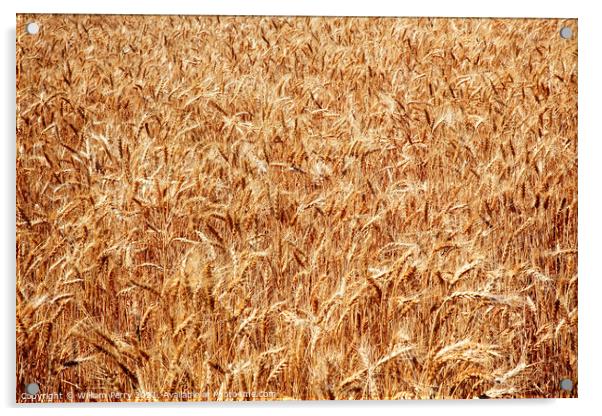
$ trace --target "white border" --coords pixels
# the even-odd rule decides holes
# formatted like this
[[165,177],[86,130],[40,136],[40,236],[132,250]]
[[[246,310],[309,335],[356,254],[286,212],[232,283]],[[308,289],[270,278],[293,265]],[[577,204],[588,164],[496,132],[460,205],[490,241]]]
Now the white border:
[[[341,412],[351,415],[364,415],[375,412],[389,414],[424,414],[501,415],[531,413],[551,415],[593,414],[602,393],[600,316],[602,268],[598,259],[602,243],[602,216],[599,211],[602,176],[601,128],[602,94],[600,79],[602,72],[599,43],[602,38],[602,20],[594,0],[580,2],[575,0],[531,2],[523,0],[506,0],[493,2],[452,0],[432,1],[337,0],[255,1],[250,0],[220,1],[151,0],[132,2],[120,0],[104,0],[93,2],[61,0],[45,1],[22,0],[17,3],[1,2],[2,36],[0,61],[2,96],[0,102],[3,131],[0,170],[0,195],[4,195],[0,220],[2,279],[2,326],[0,391],[2,395],[2,406],[8,409],[7,414],[39,414],[60,415],[83,414],[97,415],[109,412],[116,415],[139,411],[149,415],[210,413],[256,415],[288,413],[292,415],[321,414]],[[15,71],[15,14],[26,12],[67,13],[181,14],[290,15],[411,16],[483,17],[575,17],[579,19],[579,318],[579,399],[545,400],[394,402],[333,402],[210,404],[173,406],[169,404],[154,406],[136,404],[95,407],[18,407],[14,404],[15,374],[14,296],[15,268]]]
[[299,0],[295,1],[269,0],[254,1],[250,0],[212,1],[195,2],[179,0],[167,1],[152,0],[143,2],[105,1],[90,3],[64,0],[49,2],[21,1],[17,8],[21,12],[99,13],[148,14],[223,14],[246,15],[282,15],[373,16],[416,16],[471,17],[475,16],[490,17],[577,17],[578,9],[574,2],[562,1],[550,1],[540,4],[517,0],[511,0],[496,2],[466,1],[442,1],[398,2],[382,0],[356,1]]

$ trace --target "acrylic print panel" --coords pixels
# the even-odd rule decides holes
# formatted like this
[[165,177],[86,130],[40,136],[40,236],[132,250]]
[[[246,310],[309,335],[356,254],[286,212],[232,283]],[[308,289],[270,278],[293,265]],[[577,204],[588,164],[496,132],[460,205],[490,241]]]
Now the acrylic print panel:
[[577,397],[577,20],[558,19],[480,19],[52,15],[17,16],[17,152],[16,401],[25,402],[515,398]]

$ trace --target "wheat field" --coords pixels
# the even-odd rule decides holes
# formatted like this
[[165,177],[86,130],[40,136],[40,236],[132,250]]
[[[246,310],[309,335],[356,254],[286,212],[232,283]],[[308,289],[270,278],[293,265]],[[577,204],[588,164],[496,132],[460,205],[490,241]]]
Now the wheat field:
[[[16,402],[533,398],[577,397],[577,20],[501,19],[17,15],[16,306]],[[40,33],[28,35],[23,28],[30,21],[40,22]],[[39,394],[22,394],[31,382],[40,385]],[[563,25],[574,31],[571,40],[558,36]],[[563,378],[575,382],[571,392],[559,388]]]

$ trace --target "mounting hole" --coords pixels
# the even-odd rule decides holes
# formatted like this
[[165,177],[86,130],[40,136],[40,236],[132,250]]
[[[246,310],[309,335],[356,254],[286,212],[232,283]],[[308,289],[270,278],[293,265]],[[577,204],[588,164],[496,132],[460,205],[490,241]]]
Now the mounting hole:
[[571,391],[573,388],[573,384],[572,380],[568,379],[562,379],[560,383],[560,388],[563,390],[567,391]]
[[38,384],[36,383],[30,383],[25,386],[25,391],[27,394],[34,395],[38,394],[40,392],[40,388]]
[[573,33],[571,28],[569,27],[562,27],[560,31],[560,36],[564,39],[569,39],[571,38]]
[[26,32],[31,35],[34,35],[38,33],[40,29],[40,27],[38,23],[36,22],[30,22],[26,24]]

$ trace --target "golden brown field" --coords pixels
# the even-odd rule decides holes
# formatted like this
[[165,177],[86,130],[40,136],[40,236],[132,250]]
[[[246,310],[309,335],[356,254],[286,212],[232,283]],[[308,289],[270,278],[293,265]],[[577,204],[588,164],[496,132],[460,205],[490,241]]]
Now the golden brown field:
[[[41,392],[62,401],[129,400],[403,399],[577,397],[577,20],[251,17],[101,16],[18,15],[17,20],[17,152],[16,401],[51,401],[50,396],[24,397],[24,385],[38,382]],[[40,21],[40,34],[25,34],[25,22]],[[574,30],[572,39],[562,39],[558,32],[566,24]],[[559,384],[565,377],[576,383],[572,391],[561,391]]]

